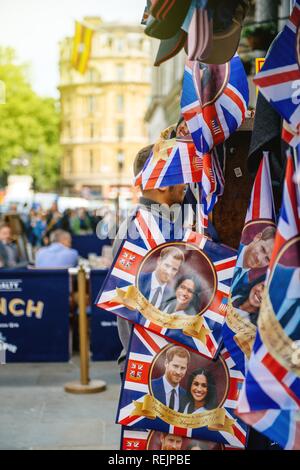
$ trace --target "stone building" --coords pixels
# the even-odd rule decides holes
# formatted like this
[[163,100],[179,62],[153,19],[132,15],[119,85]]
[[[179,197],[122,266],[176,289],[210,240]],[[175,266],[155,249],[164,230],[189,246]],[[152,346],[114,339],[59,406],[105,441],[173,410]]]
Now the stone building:
[[124,196],[130,196],[132,184],[132,161],[137,151],[148,143],[148,136],[144,116],[149,103],[150,89],[150,43],[141,26],[105,23],[98,17],[85,17],[82,24],[95,28],[92,43],[91,56],[86,73],[82,75],[71,67],[70,61],[73,39],[65,38],[60,44],[60,81],[59,88],[61,100],[62,125],[61,130],[61,142],[63,150],[62,170],[63,189],[66,194],[93,192],[101,197],[115,199],[119,186]]

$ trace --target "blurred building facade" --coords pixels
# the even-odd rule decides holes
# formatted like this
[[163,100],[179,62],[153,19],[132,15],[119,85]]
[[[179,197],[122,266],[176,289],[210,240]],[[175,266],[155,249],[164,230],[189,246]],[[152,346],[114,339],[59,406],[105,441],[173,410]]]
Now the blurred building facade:
[[[171,124],[176,123],[180,115],[180,100],[182,85],[183,74],[186,58],[186,53],[182,50],[179,54],[163,63],[158,67],[152,67],[151,92],[151,99],[145,117],[149,127],[149,138],[150,142],[154,142],[159,136],[160,132]],[[159,43],[157,40],[151,40],[151,50],[152,64],[154,63]]]
[[130,193],[132,186],[132,163],[135,155],[140,148],[148,144],[148,136],[144,116],[149,103],[150,89],[150,40],[144,35],[142,27],[112,23],[105,23],[98,17],[85,17],[82,24],[91,25],[95,30],[93,37],[91,55],[86,73],[82,75],[71,67],[70,60],[73,42],[73,38],[65,38],[60,44],[60,82],[59,87],[61,102],[62,123],[61,130],[61,142],[63,150],[62,166],[61,167],[64,193],[88,193],[92,190],[106,198],[115,198],[120,186],[123,193]]

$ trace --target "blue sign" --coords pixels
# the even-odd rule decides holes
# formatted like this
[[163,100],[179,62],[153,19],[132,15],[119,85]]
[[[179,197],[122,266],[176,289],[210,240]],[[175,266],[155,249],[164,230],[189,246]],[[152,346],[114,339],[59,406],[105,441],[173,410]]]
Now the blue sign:
[[[67,270],[40,270],[30,269],[28,270],[8,271],[0,270],[0,340],[2,353],[2,362],[65,362],[69,360],[69,275]],[[3,360],[5,354],[5,361]]]
[[116,316],[102,309],[99,309],[94,303],[100,289],[106,277],[108,270],[93,270],[90,277],[91,287],[91,298],[92,304],[91,308],[92,312],[91,321],[91,343],[92,361],[107,361],[116,360],[120,354],[122,347],[119,338],[117,328],[117,321]]

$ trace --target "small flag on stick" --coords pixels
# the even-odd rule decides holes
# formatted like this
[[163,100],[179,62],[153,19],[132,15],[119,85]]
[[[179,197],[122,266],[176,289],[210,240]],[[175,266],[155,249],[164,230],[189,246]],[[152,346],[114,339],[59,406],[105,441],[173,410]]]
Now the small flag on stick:
[[93,36],[94,30],[76,21],[75,26],[75,35],[73,41],[73,45],[71,61],[72,65],[76,70],[82,74],[86,72],[91,53],[92,40]]

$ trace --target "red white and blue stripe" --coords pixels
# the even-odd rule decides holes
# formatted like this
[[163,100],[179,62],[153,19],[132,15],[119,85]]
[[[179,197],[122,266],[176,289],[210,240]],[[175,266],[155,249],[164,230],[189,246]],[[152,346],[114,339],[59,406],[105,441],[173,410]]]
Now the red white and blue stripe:
[[258,171],[255,179],[251,195],[250,201],[245,220],[245,224],[250,221],[262,219],[268,219],[274,221],[276,220],[276,216],[275,211],[271,177],[269,163],[269,152],[263,151],[263,157]]
[[[149,385],[150,369],[154,359],[161,350],[170,344],[167,340],[154,333],[147,330],[140,326],[135,326],[133,332],[129,349],[125,378],[123,385],[117,418],[119,424],[135,429],[145,429],[156,430],[181,436],[218,442],[235,447],[244,448],[246,443],[247,427],[235,417],[234,412],[244,378],[243,374],[236,368],[234,362],[225,348],[219,353],[226,365],[229,382],[229,386],[226,393],[225,400],[222,406],[225,410],[226,416],[234,421],[232,434],[224,431],[216,431],[210,430],[206,427],[192,429],[174,426],[167,423],[160,418],[150,419],[143,416],[139,417],[132,415],[134,409],[134,405],[133,401],[143,402],[144,396],[150,393]],[[140,372],[139,381],[133,372],[139,368]],[[193,360],[197,363],[197,353],[192,353]]]
[[263,95],[277,111],[288,123],[295,132],[299,132],[300,126],[300,53],[299,49],[300,31],[300,0],[296,0],[291,16],[283,30],[277,37],[273,43],[271,49],[261,70],[253,80]]
[[174,146],[167,151],[168,157],[159,158],[152,151],[141,172],[136,177],[134,183],[137,186],[141,186],[145,190],[173,185],[197,182],[201,181],[202,173],[202,161],[192,141],[178,139],[174,142]]

